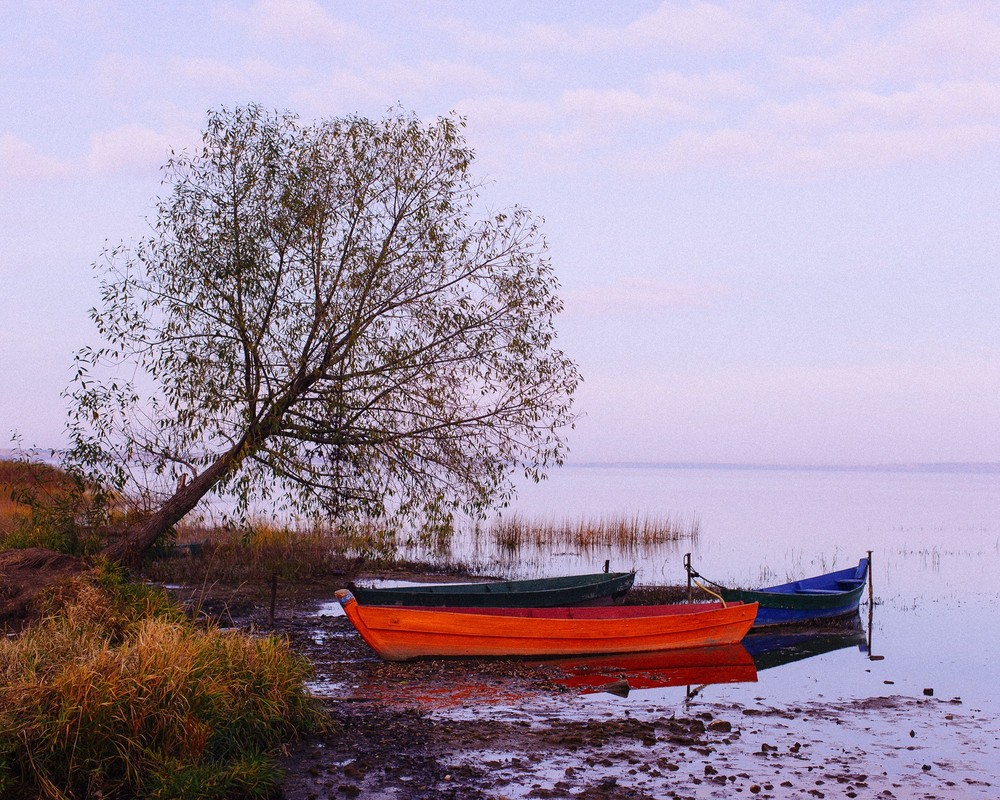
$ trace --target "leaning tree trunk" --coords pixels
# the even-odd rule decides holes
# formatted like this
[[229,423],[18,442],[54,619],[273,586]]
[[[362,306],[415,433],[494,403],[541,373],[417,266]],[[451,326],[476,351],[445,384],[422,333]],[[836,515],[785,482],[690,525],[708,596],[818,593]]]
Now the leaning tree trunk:
[[135,567],[140,563],[144,554],[174,525],[196,506],[199,501],[218,483],[238,467],[246,452],[245,442],[241,442],[225,454],[190,482],[181,487],[152,515],[136,525],[129,528],[123,538],[107,546],[102,552],[108,559],[129,567]]
[[105,548],[102,552],[108,559],[130,567],[137,566],[144,555],[169,528],[181,520],[213,487],[240,467],[244,459],[257,450],[264,441],[277,432],[285,414],[303,394],[323,376],[334,356],[333,350],[328,349],[322,364],[309,372],[300,372],[287,389],[249,428],[238,442],[191,482],[180,488],[150,517],[127,531],[124,538]]

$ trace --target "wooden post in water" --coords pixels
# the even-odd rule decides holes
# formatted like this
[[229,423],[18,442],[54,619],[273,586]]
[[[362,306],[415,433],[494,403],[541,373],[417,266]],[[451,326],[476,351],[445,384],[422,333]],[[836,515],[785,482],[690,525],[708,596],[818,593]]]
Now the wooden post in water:
[[690,552],[685,554],[684,559],[684,565],[687,575],[687,587],[688,603],[693,603],[692,580],[691,554]]
[[867,642],[868,656],[869,660],[881,660],[883,657],[873,655],[872,651],[873,629],[873,612],[874,606],[873,587],[872,564],[871,566],[872,550],[867,551],[868,565],[868,598],[869,602],[868,617]]
[[269,625],[272,629],[274,626],[275,608],[277,588],[277,577],[276,573],[272,573],[270,582],[271,584],[270,609],[269,614]]

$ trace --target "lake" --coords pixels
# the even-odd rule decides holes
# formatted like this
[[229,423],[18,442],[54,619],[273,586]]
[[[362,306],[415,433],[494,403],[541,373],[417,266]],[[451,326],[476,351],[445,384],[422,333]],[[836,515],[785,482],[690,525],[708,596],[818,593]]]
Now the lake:
[[515,504],[505,512],[528,519],[553,520],[631,516],[668,517],[685,527],[697,522],[696,538],[625,553],[609,548],[539,552],[524,550],[509,559],[485,537],[464,536],[455,541],[452,556],[512,578],[600,570],[607,558],[613,570],[637,569],[637,584],[684,583],[683,555],[690,551],[696,569],[711,580],[757,587],[855,565],[871,549],[875,601],[869,628],[867,601],[862,607],[863,638],[871,641],[872,661],[865,646],[854,645],[759,672],[756,683],[707,686],[715,699],[742,702],[755,698],[784,703],[899,695],[922,697],[928,689],[939,699],[961,698],[965,710],[998,713],[1000,705],[992,679],[1000,659],[1000,639],[995,622],[1000,586],[1000,474],[988,467],[846,469],[662,466],[578,466],[559,469],[546,482],[522,486]]

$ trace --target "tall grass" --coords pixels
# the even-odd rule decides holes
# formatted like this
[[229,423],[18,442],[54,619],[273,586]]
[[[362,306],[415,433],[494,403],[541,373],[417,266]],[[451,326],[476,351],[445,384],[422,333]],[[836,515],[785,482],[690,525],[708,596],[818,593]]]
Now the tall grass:
[[668,517],[664,518],[637,515],[632,517],[612,517],[608,518],[553,521],[525,520],[517,516],[497,521],[489,531],[497,546],[509,552],[516,552],[527,546],[541,549],[556,546],[572,547],[585,552],[600,547],[614,547],[624,551],[634,551],[640,548],[688,539],[696,540],[699,534],[699,524],[696,519],[687,524],[679,523]]
[[272,793],[277,775],[271,755],[284,739],[318,721],[304,688],[308,663],[291,653],[286,640],[270,637],[261,638],[194,626],[159,590],[127,583],[108,568],[98,579],[80,579],[64,592],[57,609],[16,639],[0,640],[0,797],[83,798],[87,797],[210,798],[265,797]]

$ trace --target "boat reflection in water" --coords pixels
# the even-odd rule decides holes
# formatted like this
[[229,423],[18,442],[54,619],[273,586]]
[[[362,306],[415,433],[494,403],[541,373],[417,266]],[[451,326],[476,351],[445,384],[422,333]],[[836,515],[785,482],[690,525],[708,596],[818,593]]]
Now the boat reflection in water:
[[684,649],[677,650],[552,660],[539,663],[555,667],[561,673],[553,679],[558,683],[581,693],[608,692],[625,697],[632,690],[680,686],[748,682],[755,682],[757,671],[750,653],[740,644],[722,646]]
[[868,654],[869,644],[859,615],[855,614],[852,618],[836,626],[805,629],[791,628],[786,630],[772,629],[759,633],[752,632],[742,640],[742,645],[748,650],[758,670],[764,670],[854,646],[862,653]]
[[554,680],[561,685],[583,694],[603,692],[625,697],[630,691],[681,686],[687,687],[686,696],[689,700],[708,685],[757,682],[757,672],[854,646],[862,653],[868,652],[868,644],[859,616],[843,624],[825,628],[776,630],[747,635],[740,644],[659,652],[573,658],[542,661],[538,664],[554,667],[558,672]]

